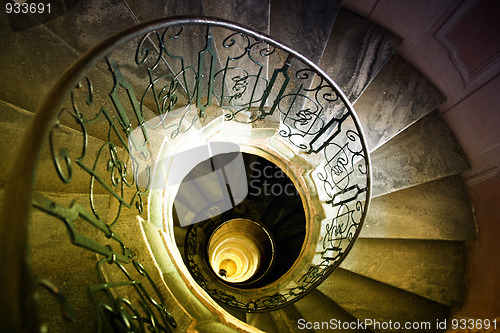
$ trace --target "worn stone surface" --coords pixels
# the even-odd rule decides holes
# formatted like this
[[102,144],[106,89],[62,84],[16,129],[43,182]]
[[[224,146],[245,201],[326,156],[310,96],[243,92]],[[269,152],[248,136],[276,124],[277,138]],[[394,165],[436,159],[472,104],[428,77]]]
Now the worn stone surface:
[[[54,297],[41,287],[39,309],[41,320],[47,324],[51,332],[67,332],[71,331],[96,332],[96,319],[93,307],[88,293],[89,287],[100,283],[96,266],[98,258],[95,253],[71,244],[70,236],[65,226],[64,222],[41,211],[33,209],[32,221],[29,230],[29,241],[32,259],[32,268],[36,277],[47,279],[57,287],[74,309],[75,313],[75,319],[73,323],[63,319],[59,305]],[[88,195],[84,194],[74,194],[42,193],[48,198],[65,207],[70,207],[74,200],[91,212]],[[79,233],[92,239],[97,239],[98,230],[79,218],[74,224]],[[107,215],[108,203],[108,195],[95,195],[95,208],[103,214]]]
[[[80,2],[67,14],[45,24],[51,31],[80,53],[87,51],[101,42],[106,38],[126,28],[136,25],[138,21],[126,2],[119,0],[112,0],[100,1],[92,0],[90,1]],[[144,94],[144,104],[154,109],[155,105],[154,99],[151,93],[146,93],[149,83],[147,67],[151,67],[157,58],[158,42],[153,36],[143,44],[143,49],[148,47],[150,51],[146,61],[141,65],[136,64],[136,51],[142,39],[137,38],[117,48],[109,55],[109,59],[117,63],[126,80],[131,83],[138,100],[140,101]],[[163,75],[171,75],[172,71],[178,72],[176,61],[168,59],[166,60],[173,62],[168,65],[162,62],[154,72],[153,77],[157,78]],[[102,76],[108,77],[102,81],[113,82],[108,66],[104,60],[97,64]],[[185,45],[192,46],[190,41],[199,41],[191,36],[191,31],[184,32],[190,36],[184,41]],[[180,99],[180,104],[186,105],[186,94],[179,87]],[[167,43],[171,51],[176,55],[178,50]],[[201,50],[203,44],[187,50]],[[163,80],[158,80],[157,85],[162,84]],[[101,79],[94,82],[102,84]],[[111,91],[110,89],[103,90],[107,93]],[[129,114],[130,119],[135,118]],[[193,53],[189,51],[189,56]]]
[[125,3],[120,0],[89,0],[79,2],[69,11],[64,15],[45,23],[45,26],[69,45],[79,52],[82,53],[93,47],[106,38],[121,30],[133,25],[137,23]]
[[340,7],[340,1],[315,1],[295,0],[291,1],[279,0],[273,0],[271,3],[271,20],[270,33],[273,38],[293,48],[317,64],[320,60],[329,37],[338,11]]
[[377,75],[395,51],[400,41],[400,38],[365,18],[346,9],[342,9],[339,13],[321,61],[320,65],[333,80],[338,84],[352,104],[362,94],[364,90]]
[[16,32],[12,32],[9,25],[7,16],[3,10],[0,14],[0,45],[5,46],[0,49],[0,78],[0,99],[30,111],[34,112],[42,98],[71,63],[77,58],[78,54],[59,38],[41,24],[29,29]]
[[246,321],[247,313],[240,311],[234,309],[226,306],[222,306],[222,308],[226,311],[232,316],[236,318],[241,321],[246,323]]
[[246,319],[248,324],[252,325],[252,326],[265,332],[274,333],[278,333],[280,332],[277,327],[272,317],[271,313],[267,312],[263,312],[265,313],[251,313],[247,314],[247,318]]
[[[314,332],[331,332],[333,329],[329,326],[332,320],[343,322],[349,322],[356,321],[356,318],[351,315],[342,308],[341,306],[321,292],[317,290],[313,290],[306,296],[294,304],[295,306],[307,322],[317,322],[321,325],[319,329],[313,327]],[[371,332],[368,330],[342,330],[342,332]],[[326,325],[321,323],[326,322]]]
[[378,196],[462,172],[467,169],[469,165],[461,148],[450,130],[441,117],[438,111],[434,111],[423,118],[378,149],[372,154],[373,186],[373,197]]
[[[271,13],[270,34],[275,40],[284,44],[299,52],[314,63],[318,64],[324,51],[340,6],[340,1],[318,1],[310,2],[303,0],[286,1],[282,0],[271,1]],[[299,60],[292,59],[288,73],[291,79],[288,85],[286,94],[293,94],[302,84],[306,89],[312,84],[312,80],[297,80],[296,75],[298,71],[306,68]],[[275,70],[283,67],[287,58],[287,54],[275,52],[269,61],[269,75],[271,78]],[[275,86],[269,97],[267,106],[271,106],[274,101],[283,82],[281,75],[279,73]],[[290,107],[286,104],[290,101],[286,99],[281,102],[282,113]],[[295,104],[300,108],[305,103],[300,99]]]
[[464,181],[459,175],[441,179],[378,197],[372,200],[360,237],[371,238],[429,239],[444,240],[471,241],[476,238],[476,232],[473,213]]
[[[10,46],[0,50],[0,76],[15,78],[15,80],[3,80],[0,84],[0,97],[5,101],[30,111],[34,112],[41,102],[43,98],[62,75],[78,57],[82,52],[101,41],[105,35],[95,32],[91,34],[87,29],[86,34],[92,37],[81,37],[82,33],[76,29],[86,29],[81,26],[76,27],[71,23],[77,19],[73,16],[84,10],[99,10],[92,7],[88,8],[83,3],[75,8],[76,14],[71,11],[65,15],[46,23],[52,30],[43,25],[38,25],[32,28],[12,33],[6,26],[0,34],[0,43]],[[94,69],[87,75],[93,86],[93,102],[91,106],[86,105],[84,96],[87,86],[84,80],[81,90],[75,94],[75,102],[85,119],[93,119],[102,106],[108,111],[113,110],[113,105],[108,95],[112,91],[113,79],[108,70],[107,65],[101,62],[100,69]],[[88,133],[105,140],[109,127],[104,120],[87,127]],[[82,129],[67,112],[63,112],[61,119],[62,123],[77,130]],[[121,99],[134,126],[137,126],[137,121],[131,113],[126,101]],[[95,26],[89,23],[93,16],[87,13],[87,26]],[[150,111],[144,108],[144,116],[147,118],[152,116]],[[0,24],[5,25],[5,18],[2,13]],[[71,111],[70,103],[66,103],[64,107]]]
[[466,270],[465,263],[465,244],[458,242],[438,241],[401,240],[391,239],[358,239],[342,264],[342,268],[358,274],[430,299],[446,305],[461,305],[464,299]]
[[[448,307],[425,298],[409,293],[397,288],[390,286],[342,269],[337,269],[317,288],[319,290],[336,302],[352,315],[362,321],[366,319],[381,322],[387,322],[389,321],[402,323],[409,322],[425,322],[432,318],[431,324],[435,325],[435,320],[438,319],[442,321],[448,317],[449,313]],[[435,331],[436,326],[431,326],[431,331]],[[384,330],[384,332],[394,332],[390,330]]]
[[209,1],[205,0],[203,3],[205,11],[207,15],[217,17],[228,20],[267,34],[269,33],[270,7],[270,1],[255,0],[242,2],[241,1],[233,0]]
[[133,13],[136,19],[141,22],[173,16],[184,15],[205,15],[202,0],[152,0],[147,2],[141,1],[127,1],[127,4]]
[[275,311],[271,312],[271,314],[279,332],[293,333],[297,333],[302,332],[310,333],[315,332],[311,329],[303,328],[305,329],[299,329],[298,325],[298,321],[305,317],[299,312],[294,304],[291,304],[282,309]]
[[[150,253],[149,246],[145,241],[138,218],[138,212],[134,207],[131,209],[122,208],[119,220],[113,229],[123,240],[126,246],[130,248],[136,257],[135,257],[144,267],[157,287],[163,299],[163,304],[176,321],[178,326],[175,330],[177,332],[186,332],[188,326],[192,323],[192,318],[186,315],[183,307],[181,307],[170,291],[165,285],[164,279]],[[130,264],[126,268],[136,280],[140,281],[152,298],[158,301],[159,297],[150,283],[145,280]],[[112,281],[123,281],[124,277],[123,273],[115,267],[107,266],[105,271],[106,277]],[[139,304],[140,298],[133,288],[129,288],[122,292],[135,304]],[[113,219],[117,212],[117,201],[112,198],[110,200],[109,219]],[[121,292],[116,287],[114,293]],[[146,218],[147,214],[143,213],[141,217]]]
[[[89,174],[76,165],[75,160],[81,157],[83,146],[83,135],[79,132],[64,126],[60,126],[54,133],[54,150],[55,154],[59,154],[60,149],[66,149],[72,161],[72,167],[73,173],[70,185],[64,184],[57,173],[51,151],[48,142],[44,147],[38,168],[36,187],[38,191],[59,192],[69,192],[88,193],[90,178]],[[0,100],[0,126],[3,157],[0,161],[0,166],[4,171],[0,176],[0,186],[4,187],[8,176],[8,170],[14,167],[13,163],[26,127],[33,117],[32,113]],[[95,138],[89,137],[87,143],[86,157],[81,160],[92,169],[95,157],[104,142]],[[106,165],[109,158],[109,153],[104,149],[99,160],[98,166]],[[95,193],[102,193],[106,192],[102,186],[96,184]],[[67,177],[68,172],[64,163],[61,158],[61,169]],[[105,166],[103,170],[97,171],[101,176],[106,177]]]
[[[231,98],[227,98],[221,103],[224,105],[242,105],[251,102],[254,107],[259,105],[259,101],[265,89],[265,83],[268,78],[268,69],[269,57],[261,55],[260,51],[265,50],[268,46],[264,44],[257,45],[249,51],[245,48],[249,45],[247,39],[242,37],[233,35],[232,37],[236,42],[233,46],[227,47],[230,43],[226,38],[233,33],[227,29],[214,28],[213,31],[215,43],[222,67],[227,63],[229,70],[224,74],[226,75],[225,96],[242,96]],[[222,18],[253,29],[266,34],[269,34],[270,5],[270,1],[248,1],[244,2],[233,0],[226,0],[222,1],[204,1],[204,7],[208,16],[213,16]],[[249,77],[242,81],[237,78]],[[221,77],[217,81],[218,84],[222,82]],[[250,43],[255,43],[252,39]],[[234,60],[230,58],[239,58]]]
[[375,150],[393,137],[436,108],[444,101],[444,97],[431,82],[416,69],[399,55],[394,55],[384,67],[354,105],[364,131],[370,151]]

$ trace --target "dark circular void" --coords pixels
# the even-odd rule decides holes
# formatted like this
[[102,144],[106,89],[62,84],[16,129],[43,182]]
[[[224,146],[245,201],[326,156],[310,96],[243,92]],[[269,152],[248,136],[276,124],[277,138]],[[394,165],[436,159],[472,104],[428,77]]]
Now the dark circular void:
[[[193,231],[203,235],[195,240],[200,243],[199,250],[205,262],[203,266],[196,268],[205,270],[208,276],[232,287],[244,289],[263,287],[277,280],[289,271],[300,254],[306,234],[306,218],[301,198],[293,183],[283,170],[265,158],[247,153],[229,153],[217,155],[199,164],[189,172],[180,185],[179,190],[174,202],[174,224],[188,230],[183,244],[176,243],[186,248]],[[264,228],[270,235],[269,239],[273,242],[272,252],[267,245],[261,259],[266,269],[257,269],[257,274],[245,282],[231,283],[227,281],[228,270],[233,270],[234,261],[230,258],[222,263],[221,270],[210,265],[209,253],[210,239],[217,228],[228,221],[239,219],[253,221]],[[226,237],[238,240],[238,225],[233,223],[230,231],[226,232]],[[193,253],[185,253],[184,260],[193,255]]]

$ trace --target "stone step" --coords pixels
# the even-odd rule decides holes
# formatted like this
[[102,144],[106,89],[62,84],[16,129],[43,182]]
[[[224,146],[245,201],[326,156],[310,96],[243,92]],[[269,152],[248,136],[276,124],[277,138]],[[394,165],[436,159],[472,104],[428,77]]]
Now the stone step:
[[0,69],[0,78],[13,78],[8,80],[0,80],[0,99],[28,110],[34,112],[43,97],[49,90],[60,76],[78,57],[78,53],[44,26],[38,25],[28,29],[12,32],[6,11],[1,11],[0,16],[0,44],[10,46],[1,48],[0,55],[2,65]]
[[361,238],[382,238],[419,239],[461,241],[470,241],[476,239],[476,231],[472,209],[466,186],[461,176],[452,176],[409,188],[374,198],[371,202],[369,211],[360,234]]
[[[221,105],[231,106],[245,105],[251,102],[253,107],[259,107],[259,101],[265,89],[265,83],[268,78],[269,57],[261,55],[260,51],[266,48],[268,44],[257,44],[247,51],[248,43],[247,39],[233,33],[229,30],[214,27],[213,34],[215,43],[222,68],[229,67],[228,71],[224,73],[226,77],[225,82],[224,100]],[[222,1],[204,1],[204,7],[207,15],[222,18],[267,34],[269,33],[270,1],[252,1],[240,2],[232,0]],[[216,80],[216,87],[219,87],[222,82],[222,72]],[[245,115],[241,114],[235,119],[246,119]],[[234,44],[229,43],[229,36],[235,40]],[[231,113],[227,108],[224,113]],[[252,39],[250,44],[255,43]]]
[[355,322],[358,320],[346,311],[338,304],[317,289],[315,289],[308,294],[303,298],[294,304],[297,309],[303,317],[295,323],[300,330],[306,328],[318,333],[323,332],[330,332],[338,330],[342,332],[372,332],[369,330],[364,329],[358,330],[357,328],[353,329],[344,329],[341,323],[350,323]]
[[305,328],[299,329],[298,323],[300,319],[303,319],[303,317],[294,304],[291,304],[281,309],[271,312],[271,314],[278,329],[280,333],[299,333],[303,332],[308,333],[313,333],[315,330]]
[[[424,330],[404,330],[405,323],[427,323],[431,325],[428,331],[436,332],[436,326],[437,320],[443,321],[449,317],[449,307],[387,285],[339,268],[332,273],[317,289],[323,293],[363,323],[372,323],[369,328],[376,332],[399,332],[403,331],[420,332]],[[382,325],[386,325],[389,321],[400,323],[403,329],[383,329]]]
[[[34,207],[29,228],[29,239],[31,258],[31,266],[36,277],[46,279],[56,286],[65,297],[70,306],[74,308],[74,322],[64,320],[59,306],[56,302],[56,298],[40,287],[41,295],[38,305],[41,321],[47,324],[50,332],[67,332],[71,331],[96,332],[96,319],[93,306],[88,293],[89,287],[100,283],[96,266],[98,257],[95,253],[71,244],[70,236],[64,222],[39,210]],[[50,193],[44,192],[44,196],[65,207],[70,207],[73,202],[77,202],[90,212],[91,210],[88,195],[77,193]],[[92,239],[99,240],[99,231],[83,220],[79,219],[75,222],[75,226],[79,233]],[[109,195],[94,195],[94,202],[95,209],[101,216],[106,216],[109,205]],[[0,202],[3,203],[3,191],[1,191]]]
[[202,0],[153,0],[146,2],[134,1],[126,2],[135,19],[140,22],[146,22],[151,20],[163,18],[171,16],[190,15],[203,16],[207,14],[204,9],[203,2]]
[[106,38],[121,30],[129,27],[137,23],[126,3],[122,1],[105,0],[101,1],[97,0],[91,0],[83,3],[77,3],[72,9],[63,15],[45,23],[44,24],[47,28],[78,52],[82,53],[90,49]]
[[240,2],[235,0],[227,0],[215,1],[203,0],[203,5],[206,15],[209,16],[216,17],[231,21],[258,31],[262,33],[269,34],[270,16],[270,10],[271,6],[270,1],[264,1],[252,0],[244,2]]
[[[113,228],[113,231],[121,237],[125,245],[130,248],[138,261],[142,265],[149,275],[156,286],[163,301],[166,310],[170,313],[177,323],[177,328],[173,329],[174,332],[186,332],[192,322],[192,318],[187,315],[183,308],[174,297],[167,285],[168,282],[160,271],[150,251],[152,244],[148,244],[144,235],[140,224],[149,222],[140,221],[139,215],[136,209],[133,208],[123,211],[120,219]],[[145,277],[141,277],[139,271],[129,264],[125,267],[132,277],[134,279],[140,282],[152,299],[159,303],[160,297],[151,284]],[[112,265],[105,265],[104,268],[105,277],[112,282],[126,281],[127,279],[121,270]],[[143,301],[137,292],[137,288],[127,288],[122,289],[118,288],[114,289],[115,295],[123,293],[132,301],[137,301],[133,304],[142,309],[138,302]],[[114,216],[117,204],[112,202],[110,209],[110,215]],[[183,249],[179,250],[183,253]],[[147,214],[142,214],[143,217]]]
[[265,332],[274,333],[281,333],[278,328],[270,312],[265,312],[261,313],[248,313],[246,316],[246,322],[250,325]]
[[[314,63],[319,64],[340,7],[340,0],[330,1],[324,0],[311,2],[304,0],[283,1],[279,0],[271,0],[270,21],[270,34],[275,40],[284,44],[299,52]],[[312,85],[314,77],[308,72],[304,73],[300,71],[308,67],[298,60],[291,58],[287,72],[290,80],[281,100],[272,117],[276,121],[284,118],[283,114],[291,109],[292,113],[298,112],[306,101],[300,95],[307,95],[306,89]],[[285,67],[287,59],[287,54],[280,52],[275,52],[270,56],[269,65],[269,75],[271,79],[275,71]],[[267,106],[272,106],[284,81],[283,73],[277,72],[277,79],[267,101]],[[292,96],[296,95],[299,90],[299,97],[295,102]]]
[[374,151],[383,144],[439,106],[446,99],[432,83],[414,67],[397,53],[387,63],[369,86],[354,104],[355,109],[364,131],[370,151]]
[[402,39],[371,21],[342,7],[338,15],[320,64],[321,67],[337,84],[353,104],[376,76],[396,50]]
[[372,177],[373,181],[372,196],[375,197],[434,180],[460,173],[469,168],[469,164],[459,144],[453,134],[444,121],[438,111],[433,111],[372,153]]
[[[61,192],[89,193],[90,175],[76,164],[76,159],[80,158],[84,144],[84,137],[82,133],[65,126],[60,126],[54,133],[54,151],[59,155],[59,150],[63,148],[67,150],[71,159],[73,173],[71,182],[67,185],[63,183],[57,173],[48,142],[44,147],[38,168],[36,187],[38,191]],[[2,134],[0,139],[4,148],[3,157],[0,163],[3,170],[9,170],[14,167],[12,163],[18,151],[22,136],[27,125],[33,118],[33,113],[0,100],[0,130]],[[88,135],[85,158],[81,161],[90,168],[94,166],[95,158],[105,142]],[[105,170],[109,157],[109,153],[105,148],[100,156],[97,170]],[[108,193],[105,189],[96,182],[94,193]],[[0,178],[0,186],[4,187],[9,172],[4,172]],[[108,172],[98,172],[106,183],[110,184]],[[61,169],[66,177],[69,173],[61,158]],[[118,148],[119,156],[125,157],[122,150]]]
[[359,238],[355,243],[351,251],[342,263],[340,267],[358,274],[443,304],[453,306],[462,304],[464,300],[466,271],[465,262],[465,244],[461,242],[443,241],[432,241],[385,239],[365,239]]
[[[92,0],[77,4],[64,15],[45,23],[47,28],[80,54],[92,48],[108,37],[124,29],[139,23],[127,3],[122,1],[106,0],[102,1]],[[136,95],[141,97],[149,84],[146,65],[152,65],[152,60],[157,54],[152,45],[146,43],[150,50],[149,60],[142,66],[136,66],[136,49],[139,44],[140,38],[121,47],[109,56],[120,65],[124,77],[130,81],[134,87]],[[103,73],[108,73],[108,65],[102,61],[97,65]],[[151,98],[145,102],[149,106],[153,106],[154,102],[149,94],[145,96]],[[164,74],[171,74],[168,68],[164,68]],[[183,105],[187,104],[184,96]]]
[[[400,38],[365,18],[346,9],[342,8],[339,13],[327,46],[321,60],[320,66],[338,85],[340,89],[351,103],[355,102],[364,91],[395,52],[400,42]],[[348,118],[342,121],[339,127],[337,123],[347,111],[340,98],[336,98],[336,94],[321,86],[319,80],[315,79],[307,98],[303,104],[297,103],[289,113],[292,120],[298,117],[301,121],[285,121],[291,132],[296,132],[291,137],[296,140],[303,136],[305,145],[316,151],[320,151],[323,143],[332,139],[331,143],[342,146],[350,141],[347,137],[350,131],[358,132],[352,119]]]
[[[76,4],[67,14],[45,23],[47,28],[80,54],[90,49],[108,37],[122,30],[139,23],[128,4],[121,1],[106,0],[104,1],[90,1]],[[129,42],[113,51],[108,57],[112,61],[116,62],[124,78],[132,86],[135,101],[131,101],[127,91],[122,87],[118,87],[117,95],[131,123],[131,128],[137,128],[142,120],[138,120],[137,111],[147,121],[165,112],[162,107],[157,105],[151,90],[148,74],[148,67],[152,67],[159,46],[150,43],[159,43],[152,37],[142,47],[151,49],[148,57],[143,65],[136,65],[136,51],[140,43],[140,39]],[[114,104],[108,95],[113,90],[114,79],[110,71],[110,65],[102,59],[91,72],[92,83],[94,84],[95,98],[90,114],[92,116],[97,113],[102,106],[109,112],[112,118],[118,117]],[[107,134],[109,130],[109,124],[101,114],[101,120],[88,127],[91,134],[99,137],[99,133]],[[175,65],[173,60],[168,65],[162,62],[152,73],[153,80],[165,75],[171,75]],[[181,84],[177,91],[178,103],[171,108],[178,110],[189,103]],[[158,93],[172,83],[168,78],[158,80],[155,84],[155,88]],[[181,51],[193,50],[191,41],[198,40],[189,36],[187,46]],[[133,102],[138,104],[141,110],[134,110]],[[189,52],[189,56],[197,58],[197,53]],[[125,131],[116,121],[120,133]],[[203,47],[202,43],[197,46],[200,51]],[[97,126],[100,130],[93,130]],[[111,23],[109,17],[113,18]]]
[[[4,65],[0,71],[2,77],[17,77],[14,81],[0,83],[0,99],[23,108],[34,113],[43,98],[62,75],[70,66],[90,45],[83,45],[87,39],[97,38],[102,39],[104,35],[100,33],[96,36],[81,33],[75,26],[82,30],[82,25],[72,23],[79,22],[79,17],[75,17],[73,11],[80,12],[84,3],[80,3],[64,15],[29,29],[13,32],[9,29],[7,15],[0,15],[0,24],[3,28],[0,34],[0,42],[11,47],[3,49],[0,56]],[[101,69],[93,69],[87,76],[94,87],[93,101],[90,106],[86,104],[85,95],[88,90],[87,82],[82,80],[82,89],[77,89],[75,96],[75,104],[82,115],[88,120],[93,119],[102,106],[108,111],[113,110],[113,104],[108,95],[113,85],[113,79],[108,70],[106,65],[101,65]],[[86,125],[87,132],[91,135],[107,141],[110,126],[101,113],[100,120],[90,125]],[[73,107],[68,99],[62,107],[68,111],[61,114],[61,123],[74,129],[81,131],[81,125],[75,121]],[[129,113],[129,118],[133,121],[135,116],[130,113],[130,107],[122,100]],[[145,108],[143,110],[145,118],[152,117],[151,112]],[[87,24],[84,28],[94,27],[96,24]],[[22,61],[19,61],[19,54],[23,54]],[[87,10],[96,10],[95,5]],[[117,146],[122,144],[115,139]],[[132,126],[137,126],[137,120]],[[8,69],[5,73],[1,72]]]
[[[270,34],[276,40],[291,47],[314,62],[318,64],[322,56],[340,7],[340,1],[329,1],[325,0],[317,1],[295,0],[291,1],[271,0],[270,23]],[[282,63],[276,63],[272,61],[269,67],[272,69],[281,67]]]
[[244,311],[237,310],[228,306],[226,306],[222,304],[220,304],[222,308],[226,311],[232,316],[236,318],[241,321],[246,323],[247,313],[243,312]]

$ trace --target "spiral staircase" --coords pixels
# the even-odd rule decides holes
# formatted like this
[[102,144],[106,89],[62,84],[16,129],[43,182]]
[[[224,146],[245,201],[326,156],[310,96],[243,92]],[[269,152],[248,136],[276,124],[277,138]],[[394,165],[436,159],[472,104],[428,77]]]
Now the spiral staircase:
[[[396,52],[400,38],[334,1],[253,1],[245,3],[211,1],[107,1],[66,2],[63,15],[45,22],[38,15],[24,16],[22,22],[1,13],[2,35],[1,70],[8,83],[3,83],[0,100],[4,170],[13,169],[11,179],[5,172],[2,177],[3,229],[15,240],[29,244],[33,278],[24,269],[25,251],[7,249],[1,265],[4,286],[16,280],[2,297],[2,322],[7,330],[36,330],[35,323],[43,323],[53,332],[127,331],[132,326],[137,331],[256,331],[277,332],[328,331],[323,322],[348,323],[369,320],[380,324],[363,327],[340,327],[338,331],[397,332],[388,322],[430,323],[430,327],[406,331],[443,331],[447,328],[435,326],[463,304],[466,288],[466,242],[475,239],[474,219],[466,187],[461,175],[469,166],[463,152],[436,108],[445,98],[417,69]],[[205,138],[217,137],[241,145],[246,167],[256,161],[284,169],[300,196],[254,196],[223,215],[225,220],[240,218],[263,220],[272,232],[282,253],[290,249],[293,260],[282,254],[277,266],[282,268],[273,287],[236,292],[222,283],[203,284],[195,264],[189,236],[193,232],[172,221],[181,218],[172,208],[178,192],[167,193],[154,188],[147,192],[132,185],[133,177],[125,171],[134,168],[132,160],[121,159],[126,153],[126,142],[114,145],[122,132],[119,121],[88,125],[74,116],[100,104],[107,110],[119,109],[116,101],[130,100],[130,91],[135,91],[146,121],[155,117],[155,102],[141,95],[150,89],[149,78],[134,67],[122,64],[153,55],[154,49],[137,48],[144,53],[117,48],[104,62],[97,63],[61,107],[62,111],[53,127],[50,118],[33,117],[41,99],[62,74],[82,54],[108,36],[141,22],[177,15],[189,15],[219,17],[249,27],[287,45],[320,67],[340,88],[348,101],[339,107],[354,106],[353,122],[344,131],[355,131],[358,120],[367,154],[355,153],[349,171],[363,170],[363,161],[369,165],[356,178],[365,190],[358,192],[363,215],[338,258],[307,285],[301,283],[319,254],[311,240],[323,245],[329,237],[324,221],[335,220],[331,207],[337,203],[322,178],[325,162],[292,138],[297,128],[283,128],[285,112],[278,108],[272,113],[273,100],[281,98],[279,91],[269,91],[267,104],[260,110],[216,107],[207,100],[193,100],[187,92],[175,96],[166,88],[159,93],[162,107],[184,110],[173,132],[194,128]],[[8,190],[31,187],[29,174],[24,170],[35,161],[14,162],[23,134],[28,136],[47,123],[52,127],[48,140],[41,150],[28,237],[5,220],[22,221],[28,212],[9,209],[23,200]],[[187,64],[197,64],[201,53],[222,68],[227,55],[222,45],[227,42],[215,28],[212,36],[218,48],[204,50],[205,30],[201,29],[174,52],[183,53]],[[277,84],[282,84],[284,64],[299,60],[262,53],[266,60],[260,73],[269,83],[277,72]],[[290,292],[284,301],[267,301],[255,307],[249,305],[257,294],[274,295],[292,283],[308,291],[301,294]],[[185,192],[189,207],[199,207],[203,190]],[[320,150],[332,133],[324,130],[308,148]],[[119,318],[110,304],[117,300],[127,317]],[[186,92],[194,81],[189,77],[179,84]],[[316,81],[306,79],[305,89],[314,92]],[[172,42],[190,29],[167,35]],[[256,93],[265,94],[265,86],[254,85]],[[171,62],[170,71],[179,73],[178,63]],[[111,174],[111,184],[103,185],[106,173]],[[245,66],[244,59],[236,60],[235,68]],[[101,44],[95,55],[110,46]],[[51,107],[50,96],[41,108]],[[34,290],[36,297],[36,312],[32,306]],[[80,170],[75,166],[90,165],[90,169]],[[266,117],[255,117],[263,109]],[[298,108],[307,109],[307,100]],[[296,82],[289,86],[299,90]],[[71,91],[74,87],[58,86]]]

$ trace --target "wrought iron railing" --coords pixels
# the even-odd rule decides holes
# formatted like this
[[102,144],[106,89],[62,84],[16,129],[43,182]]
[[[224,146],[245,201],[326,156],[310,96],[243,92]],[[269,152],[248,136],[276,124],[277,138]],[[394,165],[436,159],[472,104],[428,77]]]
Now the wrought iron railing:
[[[298,279],[295,287],[280,291],[249,304],[238,304],[222,290],[206,291],[218,301],[247,310],[270,310],[297,299],[319,284],[343,260],[359,233],[370,198],[370,168],[368,151],[359,122],[350,103],[331,78],[316,65],[295,51],[267,36],[229,22],[211,18],[180,17],[159,20],[129,28],[109,38],[82,56],[62,77],[46,97],[27,131],[9,184],[2,216],[2,256],[12,256],[2,262],[2,270],[9,268],[10,275],[2,277],[2,284],[13,291],[3,298],[12,297],[11,323],[22,326],[22,317],[26,315],[25,307],[34,288],[24,260],[27,243],[26,233],[31,205],[61,220],[67,227],[71,242],[101,256],[96,265],[100,273],[103,265],[116,266],[124,280],[113,281],[119,274],[104,276],[101,284],[89,286],[94,296],[101,291],[105,297],[92,299],[98,311],[99,327],[117,327],[139,331],[169,331],[176,323],[168,312],[159,285],[152,280],[133,252],[127,240],[119,235],[119,225],[130,219],[129,209],[147,219],[148,191],[156,157],[151,135],[159,132],[168,139],[182,140],[182,135],[218,117],[256,127],[275,127],[279,136],[307,159],[314,161],[316,170],[312,174],[324,204],[337,212],[322,223],[322,236],[313,247],[314,254],[305,274]],[[49,144],[54,166],[61,183],[70,187],[81,182],[88,184],[88,202],[84,205],[77,203],[67,207],[40,193],[34,192],[34,177],[44,142]],[[58,134],[65,125],[79,131],[79,148],[71,150]],[[115,208],[112,214],[100,211],[95,202],[97,193],[109,194]],[[137,296],[134,300],[119,296],[111,289],[126,285],[131,286]],[[95,234],[83,234],[75,226],[76,221],[92,226]],[[145,176],[146,182],[138,182],[139,170]],[[26,295],[15,294],[27,284]]]

